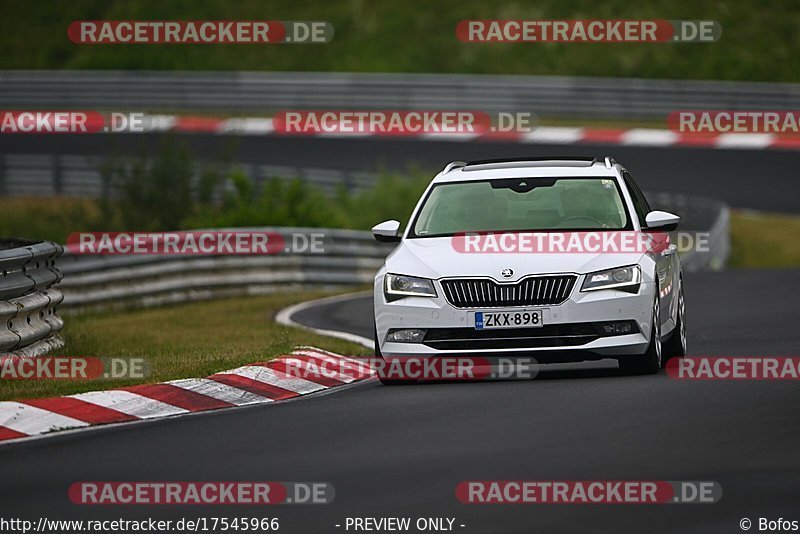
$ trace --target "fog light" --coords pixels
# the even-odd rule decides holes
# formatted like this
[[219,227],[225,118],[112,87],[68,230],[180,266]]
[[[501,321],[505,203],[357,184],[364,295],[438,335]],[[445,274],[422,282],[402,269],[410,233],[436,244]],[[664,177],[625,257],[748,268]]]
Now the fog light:
[[391,329],[386,336],[386,342],[411,343],[421,343],[426,333],[426,329]]
[[603,323],[602,327],[606,335],[621,335],[633,333],[633,327],[630,321],[622,321],[618,322]]

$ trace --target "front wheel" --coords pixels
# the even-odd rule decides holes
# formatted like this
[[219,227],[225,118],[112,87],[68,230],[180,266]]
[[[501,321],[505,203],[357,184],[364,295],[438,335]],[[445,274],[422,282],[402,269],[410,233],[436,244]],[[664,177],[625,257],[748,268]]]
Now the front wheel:
[[622,372],[629,375],[654,374],[658,372],[662,365],[661,329],[660,318],[660,300],[658,295],[655,296],[653,307],[653,314],[650,343],[645,354],[641,355],[623,356],[618,358],[619,367]]

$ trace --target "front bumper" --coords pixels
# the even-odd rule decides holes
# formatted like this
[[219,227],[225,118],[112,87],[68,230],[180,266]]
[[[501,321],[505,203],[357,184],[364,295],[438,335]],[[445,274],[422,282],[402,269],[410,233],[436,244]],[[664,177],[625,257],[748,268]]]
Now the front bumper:
[[[474,330],[474,313],[482,309],[459,309],[449,304],[440,290],[437,298],[409,297],[390,302],[385,301],[381,280],[376,280],[375,295],[376,332],[384,359],[416,357],[477,356],[493,359],[534,358],[541,363],[578,361],[618,356],[643,354],[648,347],[651,328],[655,283],[643,281],[636,294],[612,289],[587,292],[579,292],[581,277],[567,300],[558,305],[501,308],[505,310],[542,309],[543,328],[482,330]],[[418,328],[429,330],[421,343],[385,342],[389,329]],[[635,333],[620,335],[604,335],[600,323],[611,321],[632,321]]]

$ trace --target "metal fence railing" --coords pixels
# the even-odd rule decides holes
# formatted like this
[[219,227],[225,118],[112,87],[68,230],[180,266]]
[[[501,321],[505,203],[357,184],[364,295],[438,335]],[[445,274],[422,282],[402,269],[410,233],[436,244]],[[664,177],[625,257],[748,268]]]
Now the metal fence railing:
[[85,256],[66,253],[59,260],[59,267],[65,275],[61,287],[65,295],[64,306],[70,310],[149,307],[167,304],[216,298],[293,291],[312,288],[329,289],[369,284],[391,247],[377,242],[369,232],[335,229],[272,227],[257,230],[280,233],[287,236],[291,234],[324,234],[321,253],[310,252],[268,255],[186,256],[158,255],[100,256]]
[[702,244],[680,254],[684,271],[719,270],[725,267],[730,253],[730,216],[729,207],[723,202],[708,198],[688,195],[660,192],[662,193],[648,193],[648,198],[653,209],[663,210],[681,215],[682,219],[678,229],[682,232],[693,233],[691,245],[697,245],[697,233],[707,233],[708,240],[706,244],[704,235]]
[[37,242],[21,240],[0,240],[0,355],[36,356],[62,346],[63,342],[59,334],[64,324],[56,311],[63,299],[61,292],[53,287],[61,280],[62,274],[55,265],[55,260],[63,250],[61,246],[50,242]]
[[800,84],[776,83],[573,77],[440,74],[380,74],[358,73],[86,71],[0,71],[0,109],[101,109],[139,111],[184,110],[244,113],[267,112],[288,109],[335,108],[358,109],[476,109],[489,112],[506,111],[529,111],[541,116],[596,118],[663,118],[672,111],[683,109],[797,109],[800,105]]
[[[13,196],[40,197],[59,196],[100,198],[115,192],[113,185],[108,183],[101,170],[103,163],[109,161],[108,157],[96,155],[32,154],[0,154],[0,196]],[[375,183],[377,177],[375,173],[345,170],[255,164],[239,162],[220,168],[224,171],[236,170],[245,174],[257,185],[270,177],[287,179],[299,178],[332,195],[341,186],[350,191],[365,189]],[[203,172],[202,164],[197,164],[194,176],[199,177]]]

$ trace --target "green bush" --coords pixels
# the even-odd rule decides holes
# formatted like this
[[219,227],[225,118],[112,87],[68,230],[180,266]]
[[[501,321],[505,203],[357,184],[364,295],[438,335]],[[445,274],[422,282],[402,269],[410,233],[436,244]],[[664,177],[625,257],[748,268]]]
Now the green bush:
[[[142,159],[131,161],[111,161],[100,170],[104,181],[108,186],[109,190],[116,191],[119,197],[105,198],[101,202],[105,223],[136,231],[151,231],[180,228],[191,212],[193,203],[193,164],[186,148],[178,143],[173,137],[165,137],[160,146],[157,156],[153,159]],[[207,188],[208,184],[203,184]]]
[[[378,222],[391,218],[405,221],[431,177],[424,173],[414,170],[406,174],[382,173],[372,187],[355,193],[347,191],[343,185],[331,196],[301,179],[270,178],[258,185],[237,167],[225,174],[218,163],[213,163],[200,170],[198,179],[194,179],[194,165],[185,146],[167,138],[153,158],[110,160],[102,166],[101,172],[109,194],[100,200],[59,198],[37,199],[5,199],[0,202],[0,236],[45,239],[64,242],[70,233],[85,231],[163,231],[220,227],[268,226],[293,226],[368,229]],[[34,212],[40,216],[33,218],[28,215]]]

